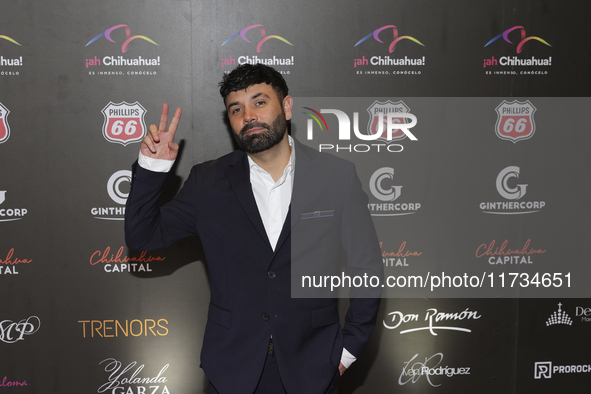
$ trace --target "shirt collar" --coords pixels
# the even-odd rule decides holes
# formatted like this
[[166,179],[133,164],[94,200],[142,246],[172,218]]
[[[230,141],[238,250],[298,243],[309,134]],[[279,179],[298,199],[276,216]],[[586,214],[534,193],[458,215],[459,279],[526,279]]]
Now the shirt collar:
[[[291,148],[290,159],[283,173],[283,178],[289,173],[293,173],[295,166],[295,147],[293,138],[288,134],[288,141]],[[247,156],[251,172],[252,170],[261,171],[267,173],[264,169],[254,162],[248,154]]]

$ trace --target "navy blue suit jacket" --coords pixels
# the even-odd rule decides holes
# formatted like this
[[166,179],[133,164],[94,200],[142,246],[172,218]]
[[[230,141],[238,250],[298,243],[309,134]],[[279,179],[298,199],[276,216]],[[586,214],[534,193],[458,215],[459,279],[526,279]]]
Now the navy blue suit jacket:
[[[207,263],[211,289],[211,296],[200,364],[211,382],[221,393],[250,394],[254,391],[263,368],[269,340],[272,335],[279,369],[284,386],[289,393],[311,394],[324,392],[336,374],[343,347],[358,357],[374,328],[380,299],[353,298],[341,329],[336,298],[291,298],[291,276],[292,254],[306,260],[317,258],[330,262],[339,258],[339,244],[347,252],[349,273],[381,275],[383,270],[378,242],[367,208],[367,199],[352,164],[341,159],[317,152],[296,142],[296,156],[294,188],[290,210],[274,252],[269,242],[251,189],[247,156],[243,151],[236,151],[213,161],[194,166],[182,189],[172,202],[160,207],[159,198],[167,175],[148,171],[134,164],[131,188],[126,207],[125,232],[128,247],[138,250],[160,249],[183,238],[197,234],[201,239]],[[310,246],[292,251],[291,234],[297,230],[298,241]],[[326,215],[312,215],[323,211]]]

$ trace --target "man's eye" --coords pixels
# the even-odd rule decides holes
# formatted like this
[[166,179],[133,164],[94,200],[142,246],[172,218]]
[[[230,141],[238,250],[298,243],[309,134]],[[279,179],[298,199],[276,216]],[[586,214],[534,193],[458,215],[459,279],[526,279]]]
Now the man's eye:
[[241,110],[240,108],[236,108],[232,110],[231,113],[231,114],[235,114],[239,112]]
[[265,103],[265,101],[259,101],[255,104],[258,106],[264,105]]

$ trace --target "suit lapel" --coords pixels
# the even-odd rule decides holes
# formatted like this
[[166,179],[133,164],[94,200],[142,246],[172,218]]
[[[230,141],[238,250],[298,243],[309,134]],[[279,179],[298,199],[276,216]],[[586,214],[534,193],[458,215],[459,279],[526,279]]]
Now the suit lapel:
[[250,172],[246,155],[242,152],[237,161],[226,169],[226,175],[235,194],[238,200],[253,226],[270,249],[271,247],[259,213],[253,193],[250,181]]

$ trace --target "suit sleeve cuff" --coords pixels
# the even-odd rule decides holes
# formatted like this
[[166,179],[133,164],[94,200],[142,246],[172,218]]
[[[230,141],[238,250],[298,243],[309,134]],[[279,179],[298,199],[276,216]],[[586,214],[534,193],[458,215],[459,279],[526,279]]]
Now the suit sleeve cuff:
[[343,350],[341,358],[341,363],[346,367],[344,368],[349,368],[356,359],[356,357],[351,354],[347,349],[343,348]]
[[171,169],[175,161],[173,160],[156,159],[145,156],[140,151],[138,159],[138,165],[143,168],[155,172],[169,172]]

